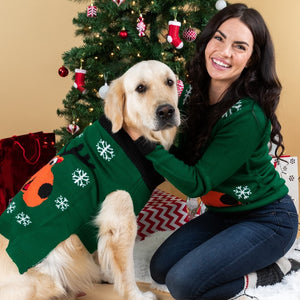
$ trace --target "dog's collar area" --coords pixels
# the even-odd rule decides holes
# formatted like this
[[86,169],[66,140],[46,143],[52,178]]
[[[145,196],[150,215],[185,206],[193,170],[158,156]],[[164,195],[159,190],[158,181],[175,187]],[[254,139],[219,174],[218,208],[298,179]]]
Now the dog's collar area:
[[165,180],[161,175],[156,172],[151,162],[145,158],[143,154],[139,150],[137,146],[127,133],[122,129],[116,133],[111,133],[112,125],[111,123],[104,114],[99,120],[101,125],[119,145],[139,171],[142,177],[148,188],[151,192],[161,183]]

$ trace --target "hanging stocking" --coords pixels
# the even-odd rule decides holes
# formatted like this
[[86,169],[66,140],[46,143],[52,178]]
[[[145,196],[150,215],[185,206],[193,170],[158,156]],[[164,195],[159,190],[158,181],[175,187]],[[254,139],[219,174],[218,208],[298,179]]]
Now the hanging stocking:
[[178,20],[168,21],[169,29],[167,39],[167,41],[173,45],[176,49],[180,49],[183,47],[183,43],[180,38],[179,35],[179,31],[181,26],[181,22],[176,21]]
[[86,70],[82,69],[75,69],[75,78],[74,87],[78,89],[78,90],[84,94],[88,92],[87,91],[84,86],[85,84],[84,82],[85,78]]

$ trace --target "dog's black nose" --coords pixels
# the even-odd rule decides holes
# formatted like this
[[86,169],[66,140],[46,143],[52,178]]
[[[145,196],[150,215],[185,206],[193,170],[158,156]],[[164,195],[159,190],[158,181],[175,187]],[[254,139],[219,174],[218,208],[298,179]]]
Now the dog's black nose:
[[161,105],[157,108],[156,113],[159,119],[163,120],[167,120],[171,119],[174,115],[175,111],[174,107],[168,104],[164,104],[166,105]]

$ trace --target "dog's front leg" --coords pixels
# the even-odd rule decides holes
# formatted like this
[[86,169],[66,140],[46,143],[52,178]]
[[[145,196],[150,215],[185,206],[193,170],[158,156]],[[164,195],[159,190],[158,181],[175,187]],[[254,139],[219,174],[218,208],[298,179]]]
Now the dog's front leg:
[[98,253],[100,266],[104,272],[110,272],[113,277],[115,287],[119,294],[124,296],[128,299],[133,300],[153,300],[157,297],[151,292],[144,293],[140,291],[136,283],[135,278],[133,255],[133,251],[137,230],[136,218],[134,214],[132,200],[129,194],[125,191],[117,191],[108,195],[102,205],[102,208],[95,221],[99,229]]

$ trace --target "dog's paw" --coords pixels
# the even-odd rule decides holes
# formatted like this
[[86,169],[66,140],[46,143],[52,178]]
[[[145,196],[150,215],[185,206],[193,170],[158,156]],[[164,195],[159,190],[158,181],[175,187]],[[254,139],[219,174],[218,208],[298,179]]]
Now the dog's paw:
[[155,294],[149,291],[145,292],[140,292],[139,294],[135,294],[135,295],[130,297],[130,300],[157,300],[157,298]]
[[144,292],[143,295],[145,298],[145,300],[156,300],[157,298],[155,294],[153,292],[147,291],[148,292]]

